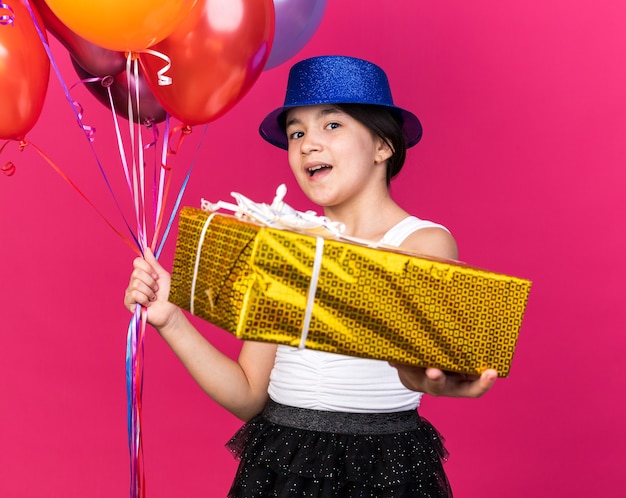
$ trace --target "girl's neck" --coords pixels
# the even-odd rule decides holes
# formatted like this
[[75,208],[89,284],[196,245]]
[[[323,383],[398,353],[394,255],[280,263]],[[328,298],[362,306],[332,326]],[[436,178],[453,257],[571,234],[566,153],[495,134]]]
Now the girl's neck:
[[345,235],[371,241],[379,241],[388,230],[409,215],[388,194],[383,197],[375,199],[359,199],[354,202],[325,208],[325,215],[332,220],[345,224]]

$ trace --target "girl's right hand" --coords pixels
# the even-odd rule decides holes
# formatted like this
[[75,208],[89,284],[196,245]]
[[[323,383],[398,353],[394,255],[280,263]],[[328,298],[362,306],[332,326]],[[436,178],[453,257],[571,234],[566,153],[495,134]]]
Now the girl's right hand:
[[168,301],[171,276],[158,262],[150,249],[146,248],[144,252],[144,258],[136,258],[133,263],[134,270],[131,275],[129,283],[125,293],[124,302],[127,309],[134,313],[138,304],[148,309],[147,321],[158,330],[168,325],[174,320],[179,308]]

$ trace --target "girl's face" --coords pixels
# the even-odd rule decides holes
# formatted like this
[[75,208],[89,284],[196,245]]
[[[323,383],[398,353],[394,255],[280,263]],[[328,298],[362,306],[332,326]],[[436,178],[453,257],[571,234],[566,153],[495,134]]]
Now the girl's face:
[[386,188],[385,177],[386,161],[392,155],[385,143],[362,124],[335,106],[329,105],[299,107],[289,110],[286,116],[286,130],[288,141],[288,155],[291,168],[299,185],[308,198],[317,204],[326,207],[337,206],[361,195],[365,195],[373,189]]

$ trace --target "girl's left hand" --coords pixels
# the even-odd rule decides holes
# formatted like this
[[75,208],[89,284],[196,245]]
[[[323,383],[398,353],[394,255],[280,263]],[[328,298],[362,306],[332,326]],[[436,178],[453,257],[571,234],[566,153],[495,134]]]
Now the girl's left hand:
[[412,390],[426,393],[435,396],[478,398],[491,389],[497,378],[497,372],[492,369],[485,370],[481,375],[469,375],[447,372],[434,368],[424,368],[393,363],[389,364],[397,369],[399,377],[404,386]]

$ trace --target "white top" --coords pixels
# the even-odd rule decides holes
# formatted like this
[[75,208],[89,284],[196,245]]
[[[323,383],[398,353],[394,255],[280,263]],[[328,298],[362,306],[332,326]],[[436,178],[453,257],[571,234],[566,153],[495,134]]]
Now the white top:
[[[419,405],[422,393],[409,390],[401,384],[396,370],[385,361],[367,359],[287,346],[278,345],[275,363],[270,375],[269,396],[273,401],[286,405],[310,409],[361,413],[370,412],[375,413],[392,412],[416,409]],[[423,228],[446,228],[441,225],[411,216],[406,218],[389,230],[379,243],[398,247],[412,232]]]

